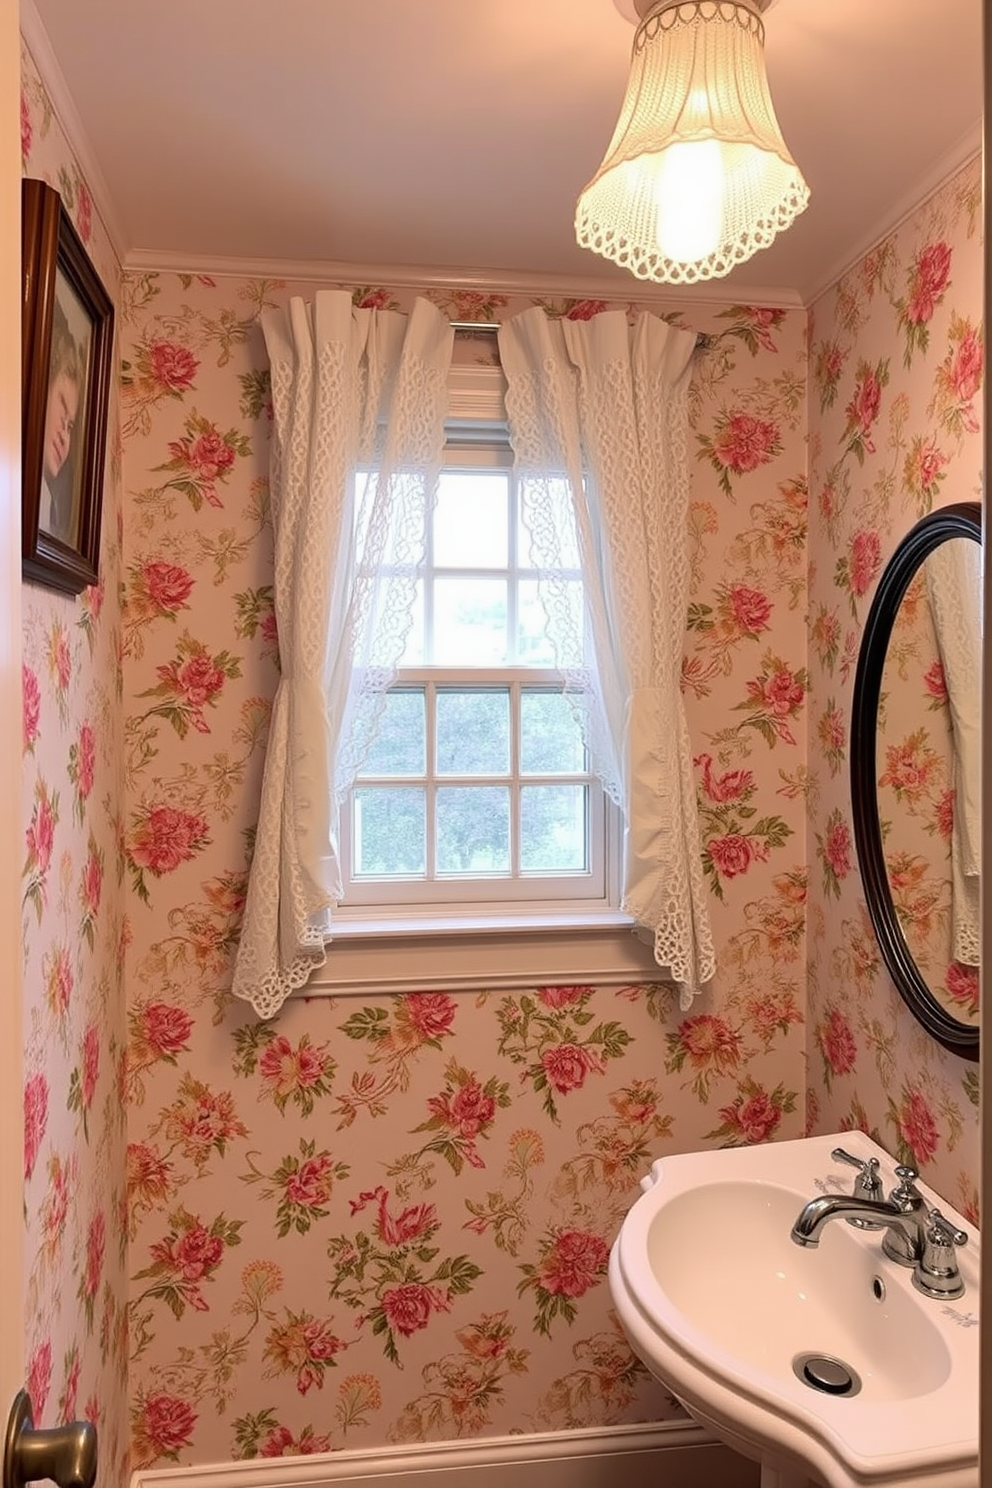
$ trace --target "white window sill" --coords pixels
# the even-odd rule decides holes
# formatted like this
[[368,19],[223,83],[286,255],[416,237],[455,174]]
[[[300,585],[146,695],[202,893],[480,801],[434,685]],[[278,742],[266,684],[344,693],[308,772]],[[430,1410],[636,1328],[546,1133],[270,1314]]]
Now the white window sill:
[[342,996],[381,995],[428,990],[471,991],[533,987],[539,985],[618,985],[666,980],[665,971],[654,962],[653,949],[637,937],[630,917],[610,910],[581,914],[466,916],[458,918],[336,919],[325,965],[313,974],[303,996]]

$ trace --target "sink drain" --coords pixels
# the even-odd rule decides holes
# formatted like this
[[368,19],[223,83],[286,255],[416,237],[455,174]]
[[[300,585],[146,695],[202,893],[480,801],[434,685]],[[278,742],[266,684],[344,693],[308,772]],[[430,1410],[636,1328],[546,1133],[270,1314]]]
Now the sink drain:
[[799,1380],[811,1388],[831,1395],[849,1397],[857,1394],[861,1388],[861,1381],[857,1373],[842,1361],[832,1356],[811,1352],[798,1355],[793,1362],[793,1370]]

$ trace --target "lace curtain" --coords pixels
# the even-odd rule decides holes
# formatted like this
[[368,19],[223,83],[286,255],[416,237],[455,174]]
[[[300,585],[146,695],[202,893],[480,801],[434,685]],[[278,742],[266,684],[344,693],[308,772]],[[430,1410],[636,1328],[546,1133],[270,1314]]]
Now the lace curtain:
[[286,311],[267,311],[261,320],[270,361],[274,423],[270,475],[275,554],[274,591],[282,676],[273,704],[255,846],[232,990],[266,1018],[325,960],[333,907],[342,898],[338,821],[340,803],[360,768],[411,625],[418,565],[423,561],[426,519],[435,497],[442,459],[453,332],[447,320],[428,301],[418,299],[410,315],[354,308],[347,291],[322,291],[310,305],[294,297]]
[[645,312],[630,330],[623,312],[603,312],[587,322],[552,320],[537,306],[504,324],[499,334],[511,441],[524,488],[524,513],[558,663],[581,712],[587,744],[605,789],[623,810],[625,826],[623,908],[653,945],[656,960],[678,982],[684,1010],[716,969],[703,875],[690,742],[679,684],[687,599],[687,392],[694,337]]

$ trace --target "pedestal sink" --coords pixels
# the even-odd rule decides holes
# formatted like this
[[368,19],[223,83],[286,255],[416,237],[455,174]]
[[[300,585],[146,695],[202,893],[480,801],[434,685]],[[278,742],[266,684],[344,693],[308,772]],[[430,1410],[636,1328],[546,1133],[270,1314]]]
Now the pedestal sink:
[[918,1185],[925,1200],[970,1237],[957,1256],[965,1293],[953,1302],[925,1297],[913,1286],[912,1271],[883,1255],[880,1232],[830,1220],[816,1248],[804,1249],[791,1241],[790,1230],[805,1202],[824,1193],[851,1193],[852,1171],[830,1157],[838,1145],[863,1161],[877,1156],[887,1189],[892,1186],[893,1159],[862,1133],[846,1133],[796,1141],[675,1156],[655,1162],[610,1254],[610,1288],[620,1321],[636,1354],[700,1422],[736,1449],[762,1462],[762,1488],[782,1488],[811,1479],[834,1488],[976,1488],[979,1399],[979,1247],[977,1231],[922,1182]]

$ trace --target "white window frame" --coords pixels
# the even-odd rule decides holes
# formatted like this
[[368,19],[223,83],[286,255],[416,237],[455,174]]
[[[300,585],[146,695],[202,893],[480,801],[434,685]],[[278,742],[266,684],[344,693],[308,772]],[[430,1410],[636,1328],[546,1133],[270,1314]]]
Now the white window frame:
[[[353,792],[341,812],[341,856],[345,888],[342,913],[383,919],[397,912],[428,918],[438,914],[455,919],[480,910],[497,914],[518,912],[531,917],[569,912],[573,909],[610,910],[619,904],[618,874],[609,870],[606,854],[617,857],[615,811],[610,808],[592,768],[559,779],[580,784],[586,789],[586,869],[558,875],[525,872],[448,878],[432,872],[434,792],[447,786],[492,784],[506,787],[513,793],[525,783],[555,783],[555,776],[526,776],[519,768],[513,747],[508,775],[449,778],[437,775],[434,768],[435,702],[438,693],[448,689],[508,690],[511,694],[511,745],[518,743],[519,693],[529,689],[561,691],[561,677],[554,669],[510,662],[506,666],[478,667],[438,664],[401,668],[391,690],[423,690],[426,695],[426,774],[422,777],[379,777],[362,774],[354,787],[414,784],[424,786],[428,816],[427,868],[424,876],[366,879],[353,874],[354,841]],[[487,426],[474,422],[469,434],[456,427],[445,453],[445,469],[504,472],[512,481],[512,452],[498,423]],[[529,577],[529,570],[518,563],[516,509],[512,505],[506,569],[476,570],[480,578],[506,576],[512,633],[517,598],[516,583]],[[436,571],[430,554],[424,599],[426,636],[434,634],[431,577]],[[516,857],[516,813],[511,811],[511,856]]]
[[[654,961],[653,948],[633,933],[633,919],[619,909],[623,831],[619,812],[593,780],[598,803],[590,796],[590,825],[602,836],[603,878],[595,893],[585,897],[509,899],[481,893],[442,902],[411,904],[401,891],[374,904],[344,902],[332,912],[332,944],[325,964],[308,982],[307,995],[367,995],[437,989],[449,991],[523,987],[556,982],[609,985],[656,981],[663,975]],[[476,447],[495,424],[505,426],[505,380],[499,367],[454,365],[449,380],[449,451],[469,442]],[[561,683],[555,675],[527,669],[524,684]],[[494,442],[494,464],[503,462],[504,437]],[[466,685],[484,685],[478,672],[466,671]],[[453,674],[444,668],[444,684]]]
[[[519,693],[526,690],[561,690],[555,672],[535,669],[482,669],[404,669],[393,689],[425,692],[427,771],[424,777],[359,776],[355,786],[424,785],[431,821],[434,792],[447,787],[495,785],[511,791],[530,784],[578,784],[586,789],[586,868],[557,874],[526,870],[460,877],[431,873],[431,845],[428,841],[428,866],[423,876],[365,877],[351,874],[354,849],[352,811],[342,809],[341,857],[345,870],[345,906],[372,912],[395,913],[397,906],[405,906],[410,913],[461,915],[491,904],[497,914],[512,906],[535,912],[567,912],[571,906],[607,909],[618,903],[618,890],[607,861],[607,852],[616,851],[607,820],[611,814],[600,783],[590,769],[573,775],[525,775],[512,769],[507,775],[442,776],[432,768],[436,694],[450,689],[509,691],[511,717],[519,712]],[[515,813],[511,810],[511,859],[516,857]]]

